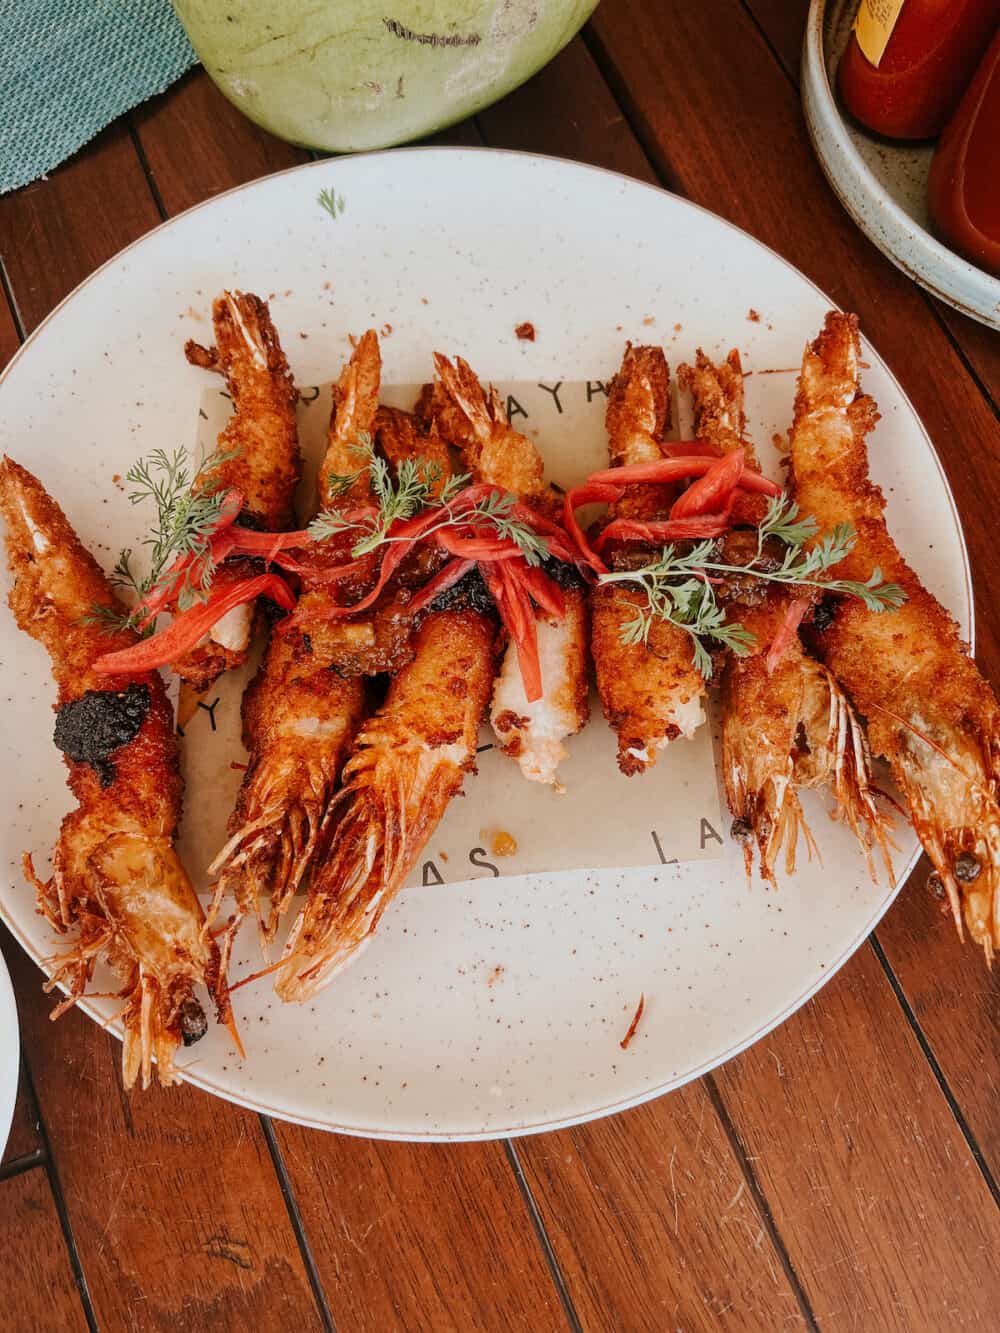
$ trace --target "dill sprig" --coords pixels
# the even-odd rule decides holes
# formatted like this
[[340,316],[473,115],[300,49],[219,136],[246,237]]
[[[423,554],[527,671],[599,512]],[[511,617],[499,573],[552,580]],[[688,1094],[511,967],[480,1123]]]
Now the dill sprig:
[[346,203],[344,196],[336,193],[334,189],[326,187],[319,191],[316,202],[335,220],[345,211]]
[[[239,450],[219,451],[204,458],[193,474],[187,450],[180,446],[170,454],[160,447],[131,467],[124,478],[134,487],[127,496],[134,506],[152,501],[157,513],[149,534],[140,544],[148,549],[149,569],[144,575],[135,568],[133,548],[122,549],[109,579],[114,589],[128,592],[138,601],[162,592],[175,599],[181,612],[207,599],[216,570],[211,544],[228,488],[219,481],[213,482],[209,475],[223,463],[236,456]],[[91,617],[119,628],[136,628],[135,612],[122,613],[105,606],[94,606]],[[191,557],[187,567],[179,572],[169,569],[180,557]]]
[[[867,582],[823,577],[852,550],[858,536],[850,524],[840,523],[816,542],[819,527],[813,516],[800,516],[799,505],[785,497],[773,497],[758,531],[756,550],[746,564],[734,565],[713,559],[718,543],[705,539],[684,552],[671,545],[664,548],[659,558],[640,568],[601,575],[601,583],[633,583],[645,591],[646,603],[620,631],[623,643],[647,642],[656,621],[665,621],[687,631],[692,637],[695,664],[704,675],[711,675],[712,663],[702,639],[712,639],[743,657],[755,648],[755,637],[740,624],[727,622],[708,575],[732,574],[795,587],[812,587],[831,593],[858,598],[874,613],[897,609],[906,599],[906,592],[897,584],[883,582],[881,569],[876,566]],[[778,565],[764,559],[767,540],[782,542],[787,547]]]
[[327,479],[332,497],[343,495],[367,472],[378,513],[355,522],[334,510],[322,510],[309,526],[310,535],[319,542],[349,531],[358,534],[350,551],[356,559],[386,544],[410,539],[391,536],[392,524],[412,518],[425,509],[441,510],[441,519],[421,534],[422,539],[448,526],[489,523],[499,538],[513,541],[531,565],[540,565],[549,555],[549,543],[512,512],[518,498],[509,492],[493,491],[473,506],[455,514],[450,504],[471,481],[470,474],[455,474],[442,481],[442,470],[435,461],[421,458],[403,460],[396,470],[395,481],[388,463],[375,453],[370,436],[361,432],[354,448],[367,457],[367,466],[352,474],[330,474]]

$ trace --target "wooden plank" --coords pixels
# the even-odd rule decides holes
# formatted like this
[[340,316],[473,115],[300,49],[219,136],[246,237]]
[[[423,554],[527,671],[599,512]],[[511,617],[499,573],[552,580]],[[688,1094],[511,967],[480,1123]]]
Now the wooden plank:
[[0,251],[16,305],[28,333],[54,306],[92,271],[160,220],[128,131],[118,123],[100,135],[87,150],[53,172],[47,179],[0,198]]
[[0,1268],[0,1325],[11,1330],[58,1330],[62,1333],[86,1333],[87,1324],[47,1177],[44,1168],[35,1168],[0,1183],[0,1246],[4,1260]]
[[655,183],[657,176],[580,37],[569,43],[541,72],[505,99],[481,112],[477,118],[487,145],[536,152],[603,167]]
[[[1000,1056],[1000,993],[995,975],[985,980],[967,963],[968,946],[960,943],[955,932],[948,929],[940,904],[923,887],[931,868],[925,857],[916,871],[905,902],[898,903],[879,927],[877,937],[905,994],[923,1034],[950,1087],[995,1181],[1000,1179]],[[928,942],[943,937],[934,949],[934,966],[928,966]]]
[[54,1023],[50,1022],[51,999],[41,994],[41,974],[17,947],[9,958],[19,997],[22,1032],[74,1236],[99,1324],[109,1328],[243,1329],[289,1322],[308,1331],[322,1326],[258,1117],[187,1087],[126,1094],[120,1082],[120,1043],[82,1014],[71,1011]]
[[870,948],[865,948],[816,997],[778,1031],[723,1068],[716,1077],[733,1122],[766,1195],[821,1328],[905,1329],[910,1333],[933,1333],[945,1327],[995,1326],[997,1285],[989,1276],[1000,1239],[1000,1215],[910,1031],[887,1019],[883,973]]
[[5,367],[18,349],[20,342],[13,313],[5,294],[0,290],[0,372]]
[[13,1117],[7,1142],[0,1161],[0,1174],[22,1160],[40,1153],[44,1147],[39,1130],[37,1110],[22,1066]]
[[519,1141],[516,1147],[582,1323],[585,1328],[682,1329],[686,1331],[793,1329],[807,1323],[792,1283],[703,1083],[697,1083],[656,1102],[598,1124]]
[[173,215],[240,183],[311,160],[309,151],[291,146],[252,123],[225,99],[200,66],[163,95],[148,102],[131,114],[154,183],[168,215]]
[[[711,0],[696,11],[680,3],[658,6],[634,0],[627,6],[599,8],[593,24],[600,56],[613,80],[627,69],[628,91],[623,93],[649,153],[690,195],[773,245],[827,290],[842,306],[859,311],[863,326],[899,378],[929,430],[955,492],[976,577],[977,656],[990,680],[1000,681],[1000,570],[993,547],[993,517],[1000,502],[1000,472],[982,461],[998,432],[991,410],[915,286],[858,234],[824,181],[801,127],[796,95],[740,4]],[[996,1029],[990,1020],[995,986],[975,949],[957,949],[945,921],[928,921],[922,897],[924,877],[918,873],[894,908],[892,921],[883,927],[887,956],[895,966],[896,914],[913,921],[906,930],[921,942],[925,999],[939,976],[965,998],[966,1028],[955,1034],[946,1009],[935,1023],[926,1004],[923,1013],[937,1058],[951,1085],[962,1088],[962,1109],[971,1125],[981,1128],[995,1122],[992,1078],[975,1054],[993,1047]],[[664,70],[689,70],[683,100],[662,96]],[[920,984],[912,967],[906,971],[906,987]],[[754,188],[734,187],[751,180]]]
[[529,1327],[540,1332],[565,1328],[566,1320],[528,1213],[500,1143],[446,1145],[389,1143],[325,1135],[276,1122],[275,1130],[336,1327],[347,1329],[435,1329],[498,1330]]
[[[994,331],[954,310],[944,302],[927,296],[926,300],[944,323],[981,382],[995,409],[1000,405],[1000,340]],[[786,0],[747,0],[747,7],[794,83],[798,86],[802,45],[809,5],[808,0],[791,3]]]
[[1000,334],[961,314],[935,298],[932,303],[945,323],[978,377],[984,390],[990,397],[995,410],[1000,410]]

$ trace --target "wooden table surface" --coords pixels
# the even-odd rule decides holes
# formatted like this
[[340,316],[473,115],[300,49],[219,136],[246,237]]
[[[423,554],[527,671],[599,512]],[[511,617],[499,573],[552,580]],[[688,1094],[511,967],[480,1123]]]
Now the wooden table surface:
[[[0,1327],[21,1330],[513,1329],[720,1329],[929,1330],[1000,1326],[998,983],[928,895],[922,865],[876,932],[815,999],[766,1039],[710,1076],[654,1103],[596,1124],[512,1142],[443,1146],[366,1142],[275,1123],[189,1088],[127,1096],[121,1087],[119,1044],[79,1013],[50,1024],[39,972],[7,937],[4,945],[18,996],[25,1063],[13,1131],[0,1172]],[[1000,338],[922,293],[858,233],[823,180],[804,131],[796,80],[806,0],[607,0],[582,35],[526,87],[435,141],[526,149],[603,165],[684,194],[772,245],[860,320],[921,414],[943,460],[963,518],[976,580],[979,661],[994,683],[1000,678],[1000,567],[993,544],[1000,493]],[[51,177],[0,200],[0,362],[93,269],[150,228],[209,196],[310,156],[263,133],[231,109],[200,70],[109,129]]]

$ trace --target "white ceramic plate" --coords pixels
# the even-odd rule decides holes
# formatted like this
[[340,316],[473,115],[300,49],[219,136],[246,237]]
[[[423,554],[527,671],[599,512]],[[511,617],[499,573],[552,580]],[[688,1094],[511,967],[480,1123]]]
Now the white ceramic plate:
[[834,93],[836,70],[858,7],[857,0],[813,0],[808,17],[802,57],[802,96],[805,119],[817,156],[832,188],[856,224],[889,259],[923,287],[963,313],[1000,330],[1000,279],[973,265],[936,239],[930,230],[926,185],[934,144],[894,143],[867,132],[843,113]]
[[19,1071],[19,1039],[18,1020],[14,995],[4,959],[0,954],[0,1159],[6,1146],[16,1101]]
[[[137,515],[111,481],[143,451],[189,439],[203,378],[181,355],[186,336],[207,337],[209,300],[226,285],[274,295],[271,306],[300,383],[329,379],[347,352],[349,331],[391,324],[384,346],[387,379],[410,384],[427,376],[432,347],[462,351],[485,377],[547,380],[554,370],[610,376],[627,339],[664,341],[671,363],[738,345],[748,370],[795,368],[831,302],[777,255],[714,216],[669,194],[606,172],[550,159],[483,151],[410,150],[312,164],[217,197],[146,236],[91,277],[39,329],[0,382],[0,444],[49,484],[86,540],[103,559],[136,531]],[[894,891],[872,885],[849,836],[809,803],[826,870],[807,865],[777,893],[746,885],[737,848],[712,863],[478,881],[404,892],[366,953],[311,1005],[282,1007],[264,983],[238,992],[248,1057],[241,1065],[219,1031],[185,1054],[190,1082],[255,1109],[321,1127],[390,1138],[476,1138],[550,1128],[616,1111],[677,1086],[730,1057],[793,1012],[851,955],[886,910]],[[52,689],[45,654],[2,615],[2,691],[18,705],[7,713],[5,771],[18,774],[1,841],[3,917],[35,959],[54,947],[19,873],[23,848],[50,849],[68,800],[60,759],[50,744]],[[972,633],[967,561],[957,514],[933,448],[900,388],[872,348],[864,381],[884,414],[872,441],[873,472],[889,496],[889,521],[924,580]],[[753,375],[747,382],[751,425],[772,474],[780,470],[770,439],[790,421],[794,374]],[[336,188],[346,205],[335,221],[315,203],[320,187]],[[628,1051],[618,1046],[642,991],[646,1015]],[[897,861],[901,879],[915,859],[915,840],[904,829]],[[518,342],[512,330],[525,319],[537,325],[537,342]],[[86,1011],[106,1019],[111,1004],[93,1000]]]

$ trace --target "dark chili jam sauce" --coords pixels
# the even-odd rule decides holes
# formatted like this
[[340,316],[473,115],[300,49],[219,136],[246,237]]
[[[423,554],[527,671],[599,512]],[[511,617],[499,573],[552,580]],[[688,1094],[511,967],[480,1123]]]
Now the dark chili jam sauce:
[[132,683],[123,691],[89,691],[57,710],[54,734],[55,745],[71,760],[89,764],[98,775],[102,787],[107,788],[114,782],[116,774],[111,758],[114,752],[131,742],[137,736],[148,713],[151,702],[149,685]]

